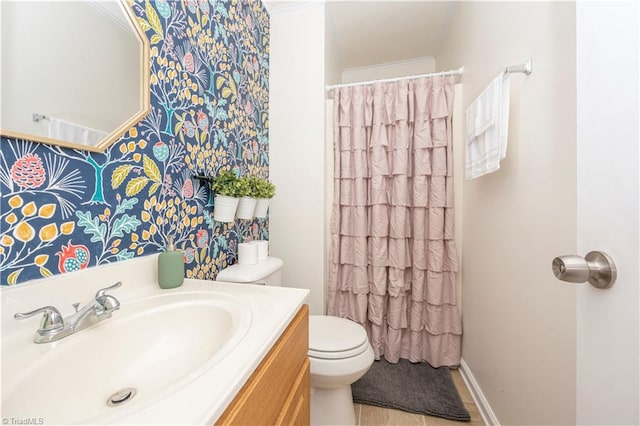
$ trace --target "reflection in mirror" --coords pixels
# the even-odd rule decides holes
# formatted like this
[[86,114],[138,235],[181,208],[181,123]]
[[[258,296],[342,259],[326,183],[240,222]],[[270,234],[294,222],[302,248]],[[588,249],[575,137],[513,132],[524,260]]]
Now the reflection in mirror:
[[149,106],[147,66],[142,60],[148,61],[148,43],[132,18],[128,6],[118,0],[50,1],[0,1],[1,14],[2,66],[0,124],[3,136],[16,137],[93,151],[103,151],[143,117]]

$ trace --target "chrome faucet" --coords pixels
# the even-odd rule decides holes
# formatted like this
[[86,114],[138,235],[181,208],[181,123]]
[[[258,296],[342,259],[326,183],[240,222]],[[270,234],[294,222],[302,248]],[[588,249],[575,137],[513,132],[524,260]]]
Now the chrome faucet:
[[34,339],[34,343],[47,343],[59,340],[93,325],[112,316],[113,311],[120,309],[120,302],[113,296],[106,294],[107,291],[115,289],[121,286],[123,282],[117,282],[116,284],[99,290],[96,294],[94,299],[81,309],[79,309],[80,303],[73,304],[74,308],[76,312],[68,317],[63,318],[58,309],[52,306],[46,306],[27,313],[15,313],[14,318],[18,320],[26,319],[41,313],[44,314],[39,328],[36,332]]

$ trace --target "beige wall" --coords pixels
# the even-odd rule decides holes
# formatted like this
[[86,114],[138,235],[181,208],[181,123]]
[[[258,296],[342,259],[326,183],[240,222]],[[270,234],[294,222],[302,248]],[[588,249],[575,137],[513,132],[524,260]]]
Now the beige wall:
[[435,59],[431,56],[428,56],[409,60],[389,63],[377,64],[371,64],[370,66],[344,69],[342,73],[342,83],[347,83],[406,76],[429,73],[435,71]]
[[[337,42],[333,32],[330,27],[328,7],[325,7],[325,26],[324,30],[325,38],[325,48],[324,52],[325,56],[325,83],[328,85],[336,84],[341,82],[342,70],[342,63]],[[332,94],[327,91],[326,96],[330,98]]]
[[467,106],[504,67],[533,59],[533,75],[516,74],[512,78],[508,155],[498,172],[463,183],[462,265],[463,289],[463,357],[501,424],[574,424],[576,419],[575,368],[576,340],[576,287],[558,282],[551,273],[550,262],[555,255],[575,253],[576,247],[576,180],[575,3],[461,2],[457,6],[436,60],[439,70],[447,70],[464,66],[463,108]]
[[310,289],[309,302],[311,314],[324,314],[325,298],[324,218],[325,214],[324,196],[325,112],[325,11],[322,3],[310,3],[305,6],[272,8],[270,34],[270,178],[277,187],[277,194],[270,202],[270,254],[284,259],[283,282],[285,286]]
[[[324,205],[324,269],[325,277],[329,277],[329,253],[331,242],[330,224],[333,200],[333,171],[334,167],[333,152],[333,91],[325,91],[325,115],[324,120],[325,130],[324,153],[324,194],[325,198]],[[328,10],[325,6],[325,85],[332,85],[340,83],[343,70],[338,46],[333,32],[330,27]],[[327,291],[328,284],[325,280],[325,295]]]

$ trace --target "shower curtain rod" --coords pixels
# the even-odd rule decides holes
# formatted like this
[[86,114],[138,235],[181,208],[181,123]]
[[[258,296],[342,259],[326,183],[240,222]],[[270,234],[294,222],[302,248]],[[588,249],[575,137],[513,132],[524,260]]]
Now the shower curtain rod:
[[[430,77],[444,75],[451,75],[455,76],[463,74],[464,67],[458,68],[460,69],[441,72],[432,73],[417,75],[402,77],[365,81],[361,82],[332,85],[326,86],[326,90],[332,90],[336,88],[357,86],[375,83],[379,83],[392,82],[425,77]],[[530,58],[528,61],[520,65],[510,66],[506,67],[504,71],[506,74],[513,73],[523,73],[529,76],[532,72],[532,61]]]
[[460,67],[459,69],[455,70],[440,72],[409,76],[393,78],[373,80],[353,83],[349,83],[326,86],[326,90],[332,90],[336,88],[357,86],[370,84],[375,83],[381,83],[392,82],[425,77],[429,77],[445,75],[451,75],[453,76],[462,75],[464,67]]

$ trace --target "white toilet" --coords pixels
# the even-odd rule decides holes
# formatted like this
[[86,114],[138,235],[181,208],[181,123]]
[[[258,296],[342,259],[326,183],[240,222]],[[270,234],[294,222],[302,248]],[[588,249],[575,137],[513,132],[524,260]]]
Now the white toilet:
[[[373,350],[368,340],[365,329],[357,323],[346,319],[331,316],[309,315],[309,352],[311,379],[311,425],[356,425],[356,420],[352,400],[351,385],[365,374],[372,365],[374,358]],[[280,286],[283,260],[269,256],[265,261],[252,265],[233,265],[221,271],[217,277],[218,281]]]

